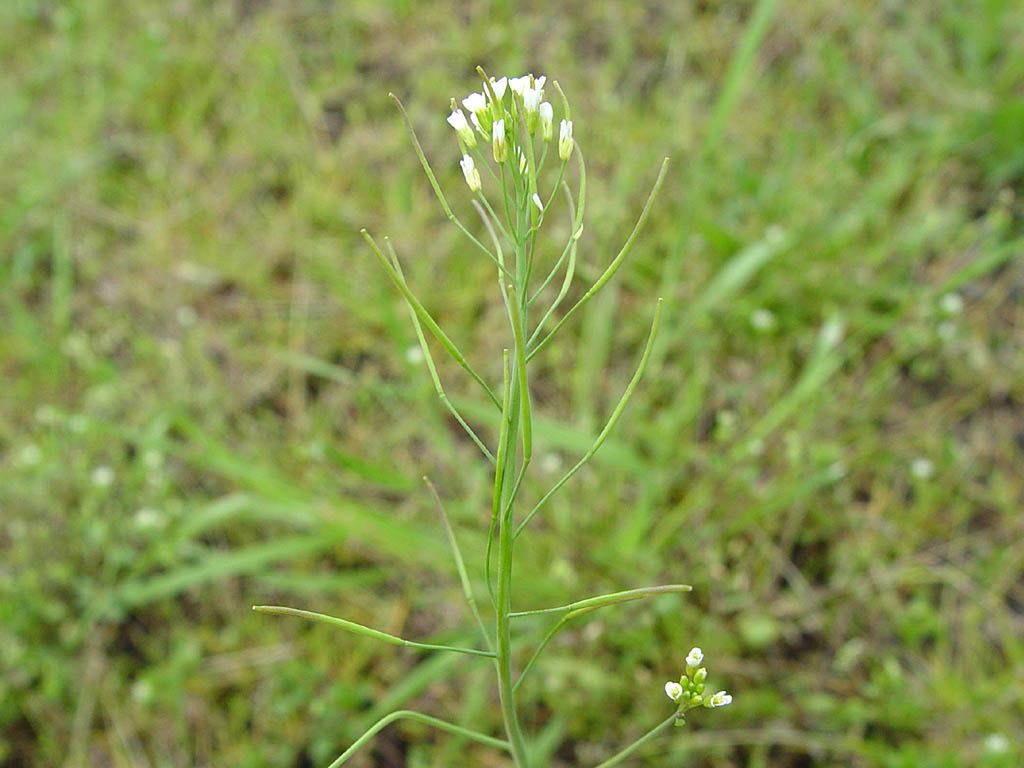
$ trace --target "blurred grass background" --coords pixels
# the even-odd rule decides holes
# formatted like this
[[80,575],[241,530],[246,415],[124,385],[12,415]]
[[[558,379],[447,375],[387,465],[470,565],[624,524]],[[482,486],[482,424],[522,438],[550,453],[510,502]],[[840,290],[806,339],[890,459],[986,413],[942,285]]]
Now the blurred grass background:
[[[573,100],[577,136],[589,159],[590,193],[580,272],[592,280],[628,231],[664,154],[674,156],[672,177],[627,268],[540,362],[537,494],[587,447],[629,377],[656,295],[667,297],[666,320],[650,374],[599,456],[547,508],[520,560],[518,606],[533,607],[660,581],[692,582],[693,595],[606,611],[562,636],[523,695],[527,721],[555,766],[592,765],[666,715],[662,687],[693,643],[704,646],[715,683],[736,693],[736,704],[649,746],[630,764],[657,766],[1020,766],[1024,733],[1024,259],[1024,7],[1010,0],[567,3],[262,0],[4,0],[0,19],[0,766],[322,766],[386,710],[408,706],[492,732],[501,723],[486,664],[405,653],[323,628],[250,614],[251,603],[278,602],[344,615],[408,637],[468,638],[470,630],[441,532],[418,476],[431,475],[456,518],[467,557],[480,563],[489,476],[440,407],[417,360],[405,310],[357,237],[359,226],[392,236],[424,301],[490,377],[499,371],[502,326],[490,269],[445,222],[386,94],[401,95],[458,209],[466,210],[446,104],[477,86],[472,67],[556,77]],[[410,725],[389,728],[359,760],[360,766],[506,766],[503,755]],[[459,402],[488,435],[494,425],[453,364],[441,371]]]

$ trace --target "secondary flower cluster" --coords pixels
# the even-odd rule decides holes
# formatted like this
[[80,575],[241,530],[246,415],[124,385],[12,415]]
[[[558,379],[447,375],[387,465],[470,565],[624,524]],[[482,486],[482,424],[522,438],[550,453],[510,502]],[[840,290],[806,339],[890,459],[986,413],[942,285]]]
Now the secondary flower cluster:
[[707,669],[701,665],[704,658],[702,650],[698,647],[693,647],[685,658],[686,670],[678,682],[670,681],[665,684],[665,692],[669,699],[678,704],[680,717],[685,711],[701,706],[708,708],[716,708],[730,705],[733,697],[724,690],[711,694],[705,694],[705,683],[707,676]]
[[[482,80],[482,92],[473,92],[461,100],[462,109],[454,98],[451,103],[452,112],[446,120],[456,132],[462,154],[460,164],[467,184],[474,193],[481,188],[480,175],[471,152],[482,142],[490,142],[494,162],[500,166],[513,160],[519,174],[525,173],[528,158],[521,144],[538,136],[545,145],[553,138],[554,110],[550,102],[543,100],[546,77],[527,74],[519,77]],[[572,121],[567,116],[559,122],[558,157],[564,162],[570,158],[574,145]]]

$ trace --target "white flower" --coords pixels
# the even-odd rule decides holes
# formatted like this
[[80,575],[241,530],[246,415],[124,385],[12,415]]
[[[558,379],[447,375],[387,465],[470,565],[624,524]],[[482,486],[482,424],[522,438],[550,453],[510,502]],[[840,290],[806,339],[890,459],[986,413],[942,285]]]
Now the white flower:
[[923,480],[929,479],[934,475],[935,467],[932,461],[924,457],[918,457],[913,460],[910,467],[911,473],[915,478]]
[[447,119],[447,121],[466,145],[471,148],[476,146],[476,137],[463,112],[459,109],[454,109],[451,114]]
[[667,696],[673,701],[678,701],[683,693],[683,687],[677,682],[670,681],[665,683],[664,689]]
[[493,123],[492,130],[492,142],[493,156],[496,163],[503,163],[507,158],[507,144],[504,119],[499,119]]
[[539,105],[538,111],[543,141],[548,141],[552,138],[553,132],[552,128],[553,124],[553,110],[552,105],[548,102],[544,102]]
[[710,708],[724,707],[732,703],[733,697],[723,690],[715,693],[707,700],[706,706]]
[[473,158],[468,155],[464,155],[460,163],[466,182],[472,192],[478,192],[481,188],[481,180],[479,172],[476,168]]
[[523,94],[523,104],[528,126],[529,125],[531,132],[536,124],[537,115],[543,94],[543,88],[526,88]]
[[704,656],[700,647],[694,647],[689,652],[685,660],[687,666],[696,668],[702,663]]
[[501,101],[505,93],[508,82],[507,77],[503,77],[496,81],[494,78],[490,78],[490,84],[498,101]]
[[91,475],[92,484],[96,487],[101,488],[106,488],[112,485],[115,478],[114,471],[108,466],[103,465],[94,469]]
[[532,200],[537,207],[543,214],[544,208],[543,202],[540,197],[537,193],[533,193]]
[[521,97],[525,97],[525,93],[527,89],[532,88],[542,90],[547,78],[544,76],[534,78],[532,74],[527,74],[520,77],[509,79],[509,85],[514,92]]
[[508,83],[513,92],[522,97],[525,90],[530,84],[531,75],[528,74],[520,77],[509,79]]
[[956,293],[947,293],[940,299],[940,307],[943,312],[948,315],[956,315],[962,313],[964,306],[964,302],[962,297]]
[[559,156],[561,160],[566,161],[571,155],[574,145],[572,120],[560,120],[559,147]]
[[484,94],[478,93],[470,93],[462,102],[463,106],[473,115],[487,110],[487,100]]
[[527,167],[527,158],[524,152],[520,146],[516,150],[516,154],[518,159],[519,169],[521,174],[525,172]]

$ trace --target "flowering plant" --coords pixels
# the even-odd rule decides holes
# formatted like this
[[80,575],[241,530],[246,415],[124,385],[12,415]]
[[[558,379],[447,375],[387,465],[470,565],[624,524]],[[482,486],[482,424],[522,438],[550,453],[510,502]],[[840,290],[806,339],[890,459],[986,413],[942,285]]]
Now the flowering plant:
[[[665,178],[669,160],[665,160],[635,225],[619,252],[577,302],[555,319],[570,290],[576,273],[578,243],[583,233],[586,189],[586,166],[575,140],[569,103],[557,82],[551,84],[562,102],[558,138],[554,140],[554,107],[545,98],[546,77],[529,75],[494,80],[478,67],[482,89],[452,103],[447,121],[454,131],[461,157],[459,164],[490,245],[471,232],[452,209],[430,165],[401,102],[393,96],[408,129],[415,152],[446,216],[493,265],[510,332],[502,357],[502,387],[497,391],[479,374],[419,300],[406,280],[397,254],[387,237],[382,246],[365,230],[360,234],[405,301],[432,381],[441,402],[494,469],[490,520],[482,571],[493,614],[490,626],[483,618],[456,536],[433,485],[426,483],[440,513],[467,605],[478,627],[483,648],[458,647],[411,641],[337,617],[279,606],[255,606],[260,612],[296,616],[326,623],[388,643],[428,651],[445,651],[486,658],[493,664],[505,730],[504,739],[487,735],[420,713],[402,710],[380,719],[330,766],[341,766],[376,733],[397,719],[412,719],[508,752],[518,768],[526,768],[534,762],[529,742],[521,726],[515,696],[547,645],[568,622],[598,609],[658,595],[691,591],[689,585],[675,584],[637,588],[592,597],[547,609],[512,610],[513,550],[544,505],[597,452],[619,420],[646,367],[659,326],[661,299],[656,304],[650,332],[634,375],[589,450],[530,508],[521,512],[520,490],[534,454],[529,364],[616,273],[637,240]],[[493,451],[445,394],[427,339],[428,333],[469,374],[498,413],[500,426]],[[686,660],[686,675],[665,685],[665,692],[678,708],[662,723],[597,766],[613,767],[668,725],[684,723],[683,714],[696,706],[719,707],[732,701],[725,692],[704,696],[705,675],[700,649],[694,648]],[[568,238],[544,272],[537,237],[560,191],[566,196],[570,222]],[[513,668],[515,652],[525,650],[512,625],[527,617],[554,617],[550,630],[517,671]],[[553,143],[559,160],[553,184],[545,185],[545,166]],[[577,168],[575,195],[566,168],[574,156]],[[537,321],[530,322],[545,301],[549,302]],[[560,288],[554,290],[552,283],[561,274]]]

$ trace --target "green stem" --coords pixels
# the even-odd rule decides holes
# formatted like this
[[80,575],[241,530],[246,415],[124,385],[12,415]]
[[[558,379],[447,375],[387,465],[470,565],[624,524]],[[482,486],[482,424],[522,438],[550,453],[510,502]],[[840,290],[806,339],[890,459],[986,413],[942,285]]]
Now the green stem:
[[634,752],[646,743],[654,738],[664,730],[671,726],[677,718],[677,713],[673,713],[671,716],[653,728],[644,735],[627,747],[619,752],[609,759],[599,764],[596,768],[609,768],[619,764]]
[[283,615],[295,617],[332,625],[353,633],[379,640],[388,644],[424,650],[440,650],[491,658],[495,658],[495,653],[482,650],[418,642],[412,641],[341,618],[305,610],[281,606],[256,605],[252,607],[255,612],[273,615]]
[[372,726],[355,742],[328,767],[338,768],[348,761],[359,749],[379,732],[392,723],[400,719],[409,719],[429,725],[444,731],[470,739],[485,745],[508,751],[510,747],[508,742],[426,715],[408,710],[399,710],[383,717]]
[[525,303],[526,297],[526,292],[517,295],[516,289],[512,285],[508,285],[507,290],[509,294],[509,305],[514,336],[516,360],[515,366],[517,374],[519,391],[522,401],[521,407],[522,421],[522,435],[524,459],[524,465],[530,461],[532,456],[532,426],[531,407],[527,375],[525,347],[525,334],[524,307],[520,304],[519,295]]
[[473,590],[455,533],[439,495],[436,489],[428,477],[424,476],[423,480],[433,497],[447,535],[461,586],[467,603],[482,635],[489,651],[493,652],[493,644],[480,615]]
[[[407,303],[407,307],[421,351],[437,396],[444,406],[456,420],[474,443],[491,464],[495,464],[495,458],[452,403],[445,392],[429,347],[423,332],[421,324],[414,308]],[[385,245],[396,271],[404,283],[405,279],[400,262],[389,238],[384,237]]]
[[531,359],[543,349],[553,338],[565,323],[578,311],[589,302],[614,275],[630,252],[645,224],[665,178],[668,169],[669,159],[665,158],[646,202],[634,227],[621,250],[598,279],[577,303],[559,320],[554,329],[530,350],[527,359]]
[[395,269],[368,231],[364,228],[359,232],[371,248],[372,252],[403,297],[416,314],[420,320],[442,345],[449,354],[483,389],[491,401],[496,407],[500,408],[501,404],[491,388],[471,366],[449,337],[444,332],[419,301]]
[[435,194],[447,218],[481,250],[493,260],[494,256],[485,245],[478,240],[462,223],[453,212],[439,184],[419,141],[411,121],[402,103],[394,93],[389,93],[390,97],[395,103],[400,112],[412,142],[416,154]]
[[693,589],[688,585],[666,585],[656,587],[642,588],[598,596],[555,608],[513,613],[512,618],[562,612],[566,612],[549,630],[536,648],[517,679],[513,689],[516,692],[525,678],[547,646],[561,630],[564,626],[574,619],[601,608],[647,597],[659,594],[687,592]]
[[688,592],[692,591],[692,586],[681,584],[672,584],[638,588],[605,594],[585,599],[561,606],[534,610],[515,612],[511,614],[512,618],[559,613],[607,606],[664,594]]
[[528,753],[515,706],[511,667],[511,599],[513,540],[513,515],[510,501],[514,481],[516,457],[516,440],[521,428],[521,400],[518,396],[519,382],[512,377],[509,401],[509,419],[504,436],[505,445],[498,448],[504,459],[503,471],[496,473],[496,493],[500,515],[498,535],[498,583],[496,601],[496,663],[500,704],[512,754],[517,768],[529,768]]
[[632,378],[606,424],[587,453],[546,493],[521,522],[516,530],[515,537],[519,536],[532,519],[552,496],[573,477],[575,473],[595,455],[612,431],[621,417],[632,394],[642,377],[653,348],[660,322],[660,317],[663,300],[659,298],[656,307],[650,332],[638,366]]

